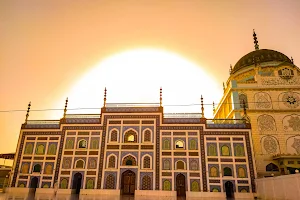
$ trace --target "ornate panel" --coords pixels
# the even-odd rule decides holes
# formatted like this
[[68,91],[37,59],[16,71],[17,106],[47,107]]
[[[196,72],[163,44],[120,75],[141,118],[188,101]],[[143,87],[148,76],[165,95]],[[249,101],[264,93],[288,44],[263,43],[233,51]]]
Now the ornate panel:
[[270,115],[269,115],[263,114],[265,115],[261,115],[257,118],[258,124],[258,129],[260,132],[267,131],[276,131],[276,124],[274,118]]
[[254,95],[255,103],[256,101],[255,105],[257,109],[272,109],[272,105],[271,98],[269,94],[265,92],[259,92]]
[[284,117],[282,123],[283,123],[283,127],[285,131],[300,131],[300,115],[292,114],[294,115],[289,115]]
[[261,138],[261,145],[263,149],[263,153],[266,154],[275,154],[279,152],[279,148],[278,141],[274,136],[265,136]]

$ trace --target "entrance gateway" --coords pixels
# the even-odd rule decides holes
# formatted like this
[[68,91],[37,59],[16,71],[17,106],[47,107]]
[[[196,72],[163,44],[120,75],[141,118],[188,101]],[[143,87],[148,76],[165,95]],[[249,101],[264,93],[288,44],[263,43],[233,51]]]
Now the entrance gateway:
[[81,173],[77,173],[75,174],[74,174],[73,178],[72,189],[72,193],[75,194],[80,194],[80,190],[82,185],[82,175]]
[[186,196],[185,180],[185,176],[182,174],[178,174],[176,177],[176,186],[177,196]]
[[233,183],[231,181],[227,181],[225,184],[226,199],[227,198],[234,198],[234,192]]
[[134,172],[130,170],[125,171],[122,175],[121,186],[121,194],[126,195],[134,195],[135,189],[135,182],[136,176]]
[[29,194],[30,196],[34,196],[36,192],[36,188],[38,187],[38,178],[37,177],[33,177],[31,180],[30,185]]

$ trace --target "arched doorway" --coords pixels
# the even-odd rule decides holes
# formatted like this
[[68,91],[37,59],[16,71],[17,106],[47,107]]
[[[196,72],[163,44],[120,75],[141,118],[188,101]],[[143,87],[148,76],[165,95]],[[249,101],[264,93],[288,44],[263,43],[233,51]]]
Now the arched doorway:
[[234,198],[234,192],[233,183],[231,181],[227,181],[225,184],[226,199],[227,198]]
[[72,189],[73,189],[72,193],[77,194],[81,193],[80,192],[81,187],[82,183],[82,175],[81,173],[77,173],[75,174],[74,174],[73,178]]
[[182,174],[178,174],[176,177],[176,186],[177,196],[184,196],[186,195],[185,180],[185,176]]
[[136,178],[135,173],[130,170],[125,171],[122,175],[121,186],[121,190],[122,190],[121,194],[126,195],[134,195],[135,189],[135,180]]
[[34,197],[36,190],[36,189],[38,186],[38,178],[37,177],[33,177],[31,180],[30,184],[30,188],[29,191],[30,195],[33,195]]

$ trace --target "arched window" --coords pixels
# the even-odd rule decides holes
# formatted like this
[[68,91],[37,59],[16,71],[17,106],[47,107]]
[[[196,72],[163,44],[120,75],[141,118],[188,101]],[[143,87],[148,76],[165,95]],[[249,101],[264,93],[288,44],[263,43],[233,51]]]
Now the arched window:
[[268,164],[266,167],[266,171],[279,171],[279,170],[278,166],[272,163]]
[[196,181],[194,181],[192,182],[191,191],[198,192],[199,190],[199,183]]
[[166,139],[163,141],[163,149],[165,150],[169,150],[170,148],[170,140]]
[[145,156],[143,162],[143,168],[150,168],[150,157],[149,156]]
[[244,188],[239,191],[242,193],[249,193],[247,192],[249,191]]
[[117,142],[118,140],[118,131],[116,130],[112,130],[110,136],[110,141],[113,142]]
[[175,148],[178,149],[184,149],[184,142],[181,140],[177,140],[175,143]]
[[137,133],[135,131],[131,130],[130,130],[126,132],[125,135],[125,143],[136,143],[137,141]]
[[94,180],[92,179],[88,179],[86,185],[86,189],[94,189]]
[[211,167],[210,169],[209,176],[212,177],[218,177],[218,169],[215,167]]
[[36,149],[36,154],[41,155],[43,155],[45,152],[45,146],[43,144],[39,144]]
[[170,161],[169,160],[165,160],[164,162],[164,166],[163,164],[165,170],[170,170]]
[[36,164],[33,169],[33,172],[41,172],[41,165],[40,164]]
[[136,166],[136,160],[133,156],[129,155],[124,158],[122,163],[123,165]]
[[57,150],[56,144],[50,144],[48,148],[48,155],[56,155],[56,148]]
[[67,139],[66,146],[65,148],[68,149],[73,149],[74,147],[74,140],[72,139]]
[[171,189],[171,182],[169,180],[165,180],[163,183],[163,190],[170,191]]
[[242,157],[240,156],[245,156],[244,147],[242,145],[238,144],[235,146],[235,156],[237,156]]
[[33,144],[32,143],[28,143],[27,145],[26,143],[25,152],[24,154],[32,154],[33,152]]
[[51,164],[47,164],[45,170],[45,174],[52,174],[53,172],[53,166]]
[[97,139],[93,139],[92,141],[92,145],[91,148],[94,149],[98,149],[99,147],[99,141]]
[[81,160],[77,160],[76,163],[75,168],[79,168],[83,169],[84,167],[84,161],[80,159]]
[[198,170],[198,165],[197,161],[193,160],[194,161],[191,161],[190,165],[191,163],[191,170]]
[[22,173],[26,174],[29,173],[29,164],[28,163],[25,163],[22,165],[21,172]]
[[217,156],[217,149],[215,144],[209,144],[208,149],[208,156]]
[[196,150],[197,148],[197,144],[195,140],[193,139],[191,140],[190,141],[190,150]]
[[78,144],[78,148],[84,148],[82,149],[87,148],[87,141],[83,139],[81,140],[80,140]]
[[115,168],[116,159],[114,155],[111,155],[109,158],[108,168]]
[[227,145],[223,145],[221,148],[222,157],[223,156],[230,156],[230,150],[228,146]]
[[115,189],[115,181],[114,176],[110,174],[110,175],[107,176],[106,181],[106,189]]
[[150,130],[145,130],[144,133],[144,142],[151,142],[151,134]]
[[244,94],[239,94],[240,107],[243,108],[244,108],[244,104],[246,109],[247,107],[248,109],[248,103],[247,96]]
[[71,161],[68,159],[64,159],[63,164],[63,166],[61,166],[65,169],[67,169],[71,168]]
[[49,188],[49,185],[46,183],[41,187],[45,188]]
[[68,185],[68,180],[64,178],[65,179],[61,179],[60,186],[61,189],[67,189]]
[[145,175],[142,179],[142,190],[151,190],[152,186],[151,188],[151,178],[147,175]]
[[89,159],[89,168],[91,169],[95,169],[96,167],[96,165],[97,163],[95,159]]
[[23,184],[22,182],[21,185],[20,183],[18,187],[24,188],[25,186],[24,182]]
[[178,161],[176,164],[176,169],[185,169],[185,165],[183,161]]
[[238,177],[241,178],[245,178],[246,176],[246,172],[244,168],[243,167],[239,167],[238,170]]
[[232,176],[232,172],[231,168],[227,167],[226,166],[223,170],[223,176]]

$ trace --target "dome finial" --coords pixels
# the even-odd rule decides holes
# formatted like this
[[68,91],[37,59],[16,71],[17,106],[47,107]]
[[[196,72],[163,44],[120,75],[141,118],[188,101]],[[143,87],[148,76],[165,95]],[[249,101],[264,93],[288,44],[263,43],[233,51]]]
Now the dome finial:
[[160,107],[162,107],[162,87],[160,87]]
[[232,74],[232,70],[233,70],[231,63],[230,66],[229,73]]
[[291,61],[294,65],[293,57],[291,57]]
[[103,107],[106,107],[106,102],[107,98],[106,100],[107,92],[107,90],[105,86],[104,93],[104,97],[103,101],[104,99]]
[[259,50],[258,40],[257,39],[256,34],[254,28],[253,31],[253,35],[255,47],[255,50]]

